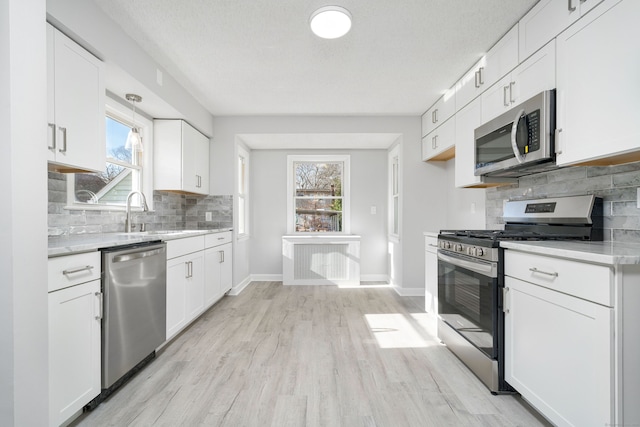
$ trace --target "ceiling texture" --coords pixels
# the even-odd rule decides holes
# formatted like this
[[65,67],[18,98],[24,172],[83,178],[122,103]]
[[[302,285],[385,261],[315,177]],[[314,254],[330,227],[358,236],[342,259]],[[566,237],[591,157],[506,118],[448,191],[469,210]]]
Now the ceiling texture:
[[[334,0],[228,0],[94,0],[131,37],[215,116],[279,115],[344,116],[421,115],[534,5],[538,0]],[[353,17],[351,32],[339,39],[325,40],[313,35],[309,28],[309,18],[316,9],[329,4],[337,4],[349,10]]]

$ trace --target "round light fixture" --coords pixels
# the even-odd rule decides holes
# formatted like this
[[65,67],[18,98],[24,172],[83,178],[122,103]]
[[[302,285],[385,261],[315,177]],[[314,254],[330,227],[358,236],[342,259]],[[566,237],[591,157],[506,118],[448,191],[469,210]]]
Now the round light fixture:
[[333,39],[341,37],[348,33],[351,27],[351,15],[349,11],[339,6],[326,6],[318,9],[310,16],[310,26],[313,33],[322,38],[329,39]]

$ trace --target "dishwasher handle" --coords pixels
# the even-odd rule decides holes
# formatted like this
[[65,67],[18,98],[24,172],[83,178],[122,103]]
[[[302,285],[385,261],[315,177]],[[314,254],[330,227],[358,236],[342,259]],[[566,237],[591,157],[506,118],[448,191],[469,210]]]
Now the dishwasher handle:
[[113,263],[124,262],[145,258],[160,254],[166,251],[163,246],[162,248],[137,252],[114,256],[112,260]]

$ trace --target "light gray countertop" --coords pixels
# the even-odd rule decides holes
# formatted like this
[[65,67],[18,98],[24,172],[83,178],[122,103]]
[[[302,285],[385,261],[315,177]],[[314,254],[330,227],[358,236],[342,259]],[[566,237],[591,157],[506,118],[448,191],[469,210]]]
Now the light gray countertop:
[[426,231],[422,234],[426,237],[428,237],[437,238],[439,233],[438,231]]
[[103,248],[126,245],[144,242],[157,241],[165,241],[213,233],[218,233],[232,230],[232,228],[224,228],[220,229],[194,230],[179,230],[123,233],[125,232],[109,233],[72,235],[49,237],[48,242],[48,257],[78,253],[95,251]]
[[555,257],[560,257],[579,261],[609,265],[621,265],[640,264],[640,243],[598,242],[570,241],[501,241],[500,246],[504,248],[516,250]]

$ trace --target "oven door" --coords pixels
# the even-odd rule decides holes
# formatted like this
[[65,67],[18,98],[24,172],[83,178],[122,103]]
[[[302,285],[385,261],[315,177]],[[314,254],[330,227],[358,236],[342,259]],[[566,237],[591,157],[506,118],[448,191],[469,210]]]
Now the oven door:
[[438,294],[439,318],[461,335],[469,342],[492,359],[498,359],[498,320],[499,312],[497,263],[483,261],[460,255],[439,250],[438,255]]

